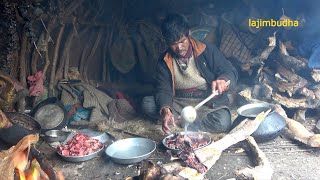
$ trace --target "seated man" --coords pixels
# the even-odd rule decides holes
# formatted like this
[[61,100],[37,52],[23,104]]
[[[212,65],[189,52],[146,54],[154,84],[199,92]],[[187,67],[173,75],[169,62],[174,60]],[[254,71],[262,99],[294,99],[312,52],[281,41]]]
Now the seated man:
[[[197,110],[197,118],[195,122],[189,125],[188,130],[198,131],[196,130],[211,132],[224,132],[229,130],[231,126],[231,114],[228,108],[229,100],[224,92],[235,87],[238,76],[236,69],[232,65],[214,45],[205,44],[196,40],[189,36],[190,32],[188,22],[184,16],[177,14],[173,14],[166,17],[161,27],[163,35],[169,47],[166,53],[162,56],[158,62],[155,78],[156,84],[156,92],[155,96],[148,96],[143,99],[142,106],[144,113],[150,117],[160,119],[163,131],[167,134],[171,132],[169,125],[175,125],[180,112],[186,106],[194,106],[196,105],[216,90],[220,93],[208,103]],[[230,86],[226,83],[230,79]]]

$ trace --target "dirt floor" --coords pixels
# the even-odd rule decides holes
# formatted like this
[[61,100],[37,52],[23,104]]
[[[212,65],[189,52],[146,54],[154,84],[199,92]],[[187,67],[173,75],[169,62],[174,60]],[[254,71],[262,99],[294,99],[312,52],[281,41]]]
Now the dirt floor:
[[[320,162],[320,149],[310,148],[303,145],[280,136],[274,140],[264,143],[258,145],[268,158],[274,171],[272,179],[279,180],[290,180],[299,179],[304,180],[319,179],[320,175],[320,167],[318,163]],[[56,153],[55,149],[45,142],[41,140],[36,147],[45,155],[55,168],[61,170],[67,180],[110,179],[120,180],[129,177],[137,176],[139,172],[140,163],[129,165],[123,165],[115,164],[102,153],[97,157],[89,161],[78,163],[71,163],[64,160]],[[208,172],[205,176],[205,179],[214,180],[221,180],[225,179],[236,178],[234,174],[235,170],[254,166],[249,154],[246,153],[245,142],[241,142],[224,151],[219,159],[213,167]],[[161,130],[161,126],[144,119],[136,119],[136,120],[119,125],[117,127],[125,130],[134,133],[147,137],[157,142],[157,149],[148,160],[157,163],[164,163],[168,162],[165,157],[165,149],[160,142],[165,136]],[[107,131],[117,139],[129,138],[133,136],[109,130]],[[308,119],[306,126],[311,129],[315,123],[315,119]],[[0,143],[1,150],[7,147]],[[212,138],[218,138],[222,135],[214,136],[213,134]],[[175,131],[182,131],[182,129],[176,128]]]

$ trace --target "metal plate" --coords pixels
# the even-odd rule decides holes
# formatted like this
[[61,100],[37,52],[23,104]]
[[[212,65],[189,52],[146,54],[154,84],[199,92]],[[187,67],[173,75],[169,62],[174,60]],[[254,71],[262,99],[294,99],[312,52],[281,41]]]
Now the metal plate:
[[65,156],[61,154],[58,151],[57,153],[65,160],[71,162],[82,162],[87,161],[94,158],[95,157],[97,157],[104,148],[104,144],[102,147],[102,148],[95,152],[91,154],[83,156]]
[[44,100],[37,104],[32,110],[30,114],[34,117],[36,121],[38,121],[41,126],[42,130],[46,131],[49,130],[57,129],[61,129],[65,126],[66,126],[68,120],[67,117],[67,113],[65,109],[63,104],[55,97],[51,97],[49,98]]
[[129,138],[127,139],[119,140],[109,146],[105,151],[106,155],[111,158],[114,162],[121,164],[132,164],[140,162],[145,159],[149,158],[156,148],[156,143],[153,141],[149,139],[145,138]]

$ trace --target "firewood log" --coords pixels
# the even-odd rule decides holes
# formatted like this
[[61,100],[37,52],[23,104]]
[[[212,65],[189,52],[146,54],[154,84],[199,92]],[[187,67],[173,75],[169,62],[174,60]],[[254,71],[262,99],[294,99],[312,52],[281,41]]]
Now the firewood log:
[[240,123],[240,126],[236,127],[236,130],[231,132],[221,139],[220,140],[205,147],[196,151],[195,152],[196,156],[198,157],[199,161],[208,167],[208,170],[213,165],[210,159],[214,159],[215,156],[232,145],[245,139],[248,137],[255,131],[271,110],[266,111],[268,112],[263,112],[256,116],[255,120],[249,120],[243,123],[244,124]]
[[306,118],[305,119],[305,114],[307,110],[305,109],[299,109],[295,111],[293,118],[295,120],[302,123],[305,122]]
[[285,45],[280,41],[279,40],[280,56],[280,60],[282,65],[286,67],[290,67],[290,69],[294,72],[298,72],[296,71],[307,69],[307,65],[306,62],[303,61],[292,56],[290,56],[286,49]]
[[291,139],[293,139],[301,142],[311,147],[320,147],[320,134],[315,134],[309,131],[300,123],[294,120],[289,118],[285,118],[287,124],[287,128],[285,130],[285,135],[286,135]]
[[280,92],[287,92],[290,97],[294,94],[299,90],[304,87],[308,84],[308,81],[295,73],[287,69],[283,66],[279,64],[278,63],[278,67],[276,75],[277,83],[275,83],[275,87],[277,87]]
[[49,86],[48,90],[49,96],[55,96],[55,89],[56,81],[55,83],[56,71],[56,67],[58,59],[60,45],[62,37],[64,32],[65,26],[65,24],[62,24],[59,30],[59,32],[56,41],[54,49],[52,64],[51,68],[50,77]]
[[246,139],[249,145],[251,151],[255,159],[257,166],[256,166],[253,168],[250,167],[239,170],[236,171],[236,174],[239,178],[244,179],[257,179],[271,180],[273,174],[273,170],[271,166],[269,161],[266,156],[263,152],[258,146],[256,142],[253,137],[252,138],[251,136]]
[[[246,139],[257,129],[259,125],[264,119],[270,111],[269,109],[267,112],[263,112],[258,115],[254,120],[245,120],[238,125],[237,127],[224,137],[218,141],[211,144],[201,149],[195,151],[196,156],[200,162],[206,166],[208,171],[215,163],[219,158],[223,150],[238,142]],[[198,172],[198,171],[189,167],[183,167],[180,161],[175,161],[170,163],[164,164],[163,167],[169,173],[175,173],[185,178],[192,179],[203,179],[205,175]]]
[[320,82],[320,70],[317,69],[313,69],[311,72],[311,76],[315,82]]
[[311,108],[312,109],[318,107],[319,107],[319,100],[315,99],[316,100],[311,101],[308,99],[304,97],[296,98],[291,98],[283,96],[277,93],[273,93],[272,95],[272,99],[276,102],[277,102],[282,105],[288,108],[305,109]]
[[[22,41],[22,43],[19,56],[20,56],[19,63],[19,80],[23,88],[25,88],[27,87],[26,76],[26,67],[27,69],[26,64],[26,55],[28,40],[28,38],[25,31],[23,34]],[[24,112],[25,110],[26,102],[25,98],[21,98],[18,103],[18,111],[20,112]]]

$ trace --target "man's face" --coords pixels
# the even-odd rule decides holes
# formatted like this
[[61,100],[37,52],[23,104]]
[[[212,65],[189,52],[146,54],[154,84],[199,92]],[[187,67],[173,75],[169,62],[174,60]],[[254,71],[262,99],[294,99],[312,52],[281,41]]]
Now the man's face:
[[184,35],[179,39],[180,40],[173,42],[175,43],[170,44],[169,46],[175,55],[180,58],[185,56],[188,50],[190,43],[189,38]]

